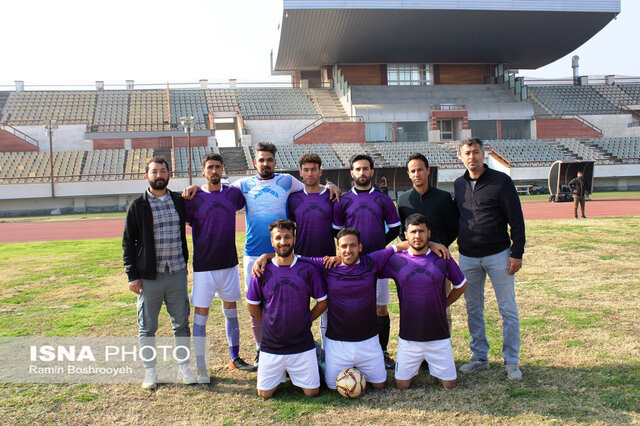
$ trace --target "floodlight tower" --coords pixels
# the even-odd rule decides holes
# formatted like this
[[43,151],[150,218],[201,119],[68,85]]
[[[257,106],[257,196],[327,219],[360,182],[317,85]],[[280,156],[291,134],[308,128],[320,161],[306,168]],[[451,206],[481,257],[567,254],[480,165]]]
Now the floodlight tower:
[[188,117],[182,117],[180,121],[181,125],[184,129],[185,133],[187,133],[188,145],[188,169],[189,185],[192,185],[192,168],[191,137],[191,133],[195,124],[195,119],[192,115]]
[[49,120],[43,123],[43,127],[49,138],[50,152],[50,170],[51,186],[52,198],[55,198],[54,181],[54,177],[53,154],[53,133],[58,127],[56,120],[49,119]]

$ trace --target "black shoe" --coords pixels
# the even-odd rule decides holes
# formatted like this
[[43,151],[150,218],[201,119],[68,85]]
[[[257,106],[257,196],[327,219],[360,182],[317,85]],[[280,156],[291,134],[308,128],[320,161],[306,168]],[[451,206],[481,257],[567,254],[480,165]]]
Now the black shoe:
[[387,353],[389,352],[384,352],[384,360],[385,368],[388,369],[394,369],[395,367],[395,362],[392,357]]
[[581,217],[584,219],[588,218],[584,215]]
[[257,350],[256,353],[256,355],[254,359],[254,367],[258,368],[259,362],[260,350]]
[[257,370],[257,366],[251,365],[245,362],[242,358],[238,357],[236,357],[230,361],[229,366],[231,369],[235,369],[244,371],[249,372],[253,372]]

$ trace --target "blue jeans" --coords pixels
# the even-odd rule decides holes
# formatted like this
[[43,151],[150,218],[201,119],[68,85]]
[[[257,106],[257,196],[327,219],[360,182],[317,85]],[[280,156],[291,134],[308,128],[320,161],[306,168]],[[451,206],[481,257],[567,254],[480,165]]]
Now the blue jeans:
[[519,317],[515,297],[515,275],[508,275],[508,260],[510,256],[510,248],[499,253],[483,257],[469,257],[459,254],[459,265],[467,280],[467,288],[464,293],[468,318],[468,326],[471,337],[470,346],[472,353],[472,359],[483,360],[488,360],[489,343],[486,337],[486,329],[484,315],[484,291],[487,273],[493,285],[500,313],[503,320],[503,355],[505,363],[519,363],[520,335]]
[[[161,308],[164,301],[172,323],[175,343],[176,347],[181,346],[190,347],[190,333],[189,322],[190,308],[187,291],[187,269],[185,268],[173,274],[165,273],[158,273],[155,280],[142,279],[142,292],[138,297],[137,309],[138,317],[140,347],[155,347],[155,334],[158,328],[158,319]],[[143,350],[143,363],[146,368],[155,367],[156,360],[152,359],[151,352]],[[180,359],[186,356],[180,352]]]

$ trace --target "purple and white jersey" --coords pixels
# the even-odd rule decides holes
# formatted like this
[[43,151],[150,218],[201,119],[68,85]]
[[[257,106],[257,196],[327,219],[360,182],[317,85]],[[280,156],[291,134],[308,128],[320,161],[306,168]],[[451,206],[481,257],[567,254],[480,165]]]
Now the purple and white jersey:
[[327,295],[322,278],[318,270],[311,264],[295,257],[292,265],[280,266],[275,262],[275,258],[267,265],[263,274],[259,277],[252,276],[247,295],[247,302],[255,305],[262,304],[263,335],[260,350],[268,353],[279,354],[292,354],[307,351],[315,347],[311,327],[310,296],[319,301],[326,299]]
[[395,252],[395,247],[390,247],[360,257],[357,263],[348,266],[343,264],[330,269],[323,268],[322,258],[301,258],[311,262],[321,271],[327,287],[328,301],[328,323],[326,335],[330,339],[342,341],[362,341],[377,335],[378,331],[376,321],[376,286],[377,274],[381,271],[388,260]]
[[445,278],[449,279],[455,288],[461,287],[467,281],[457,264],[453,259],[444,260],[429,250],[426,254],[412,255],[406,251],[393,255],[380,273],[381,278],[392,278],[396,281],[400,308],[400,331],[399,335],[402,339],[422,342],[450,338],[446,314],[446,301]]
[[363,246],[363,253],[367,254],[377,250],[383,249],[386,245],[385,234],[385,223],[388,228],[399,227],[401,223],[394,204],[390,197],[372,187],[370,191],[358,193],[354,187],[350,192],[343,194],[338,202],[334,203],[334,212],[333,227],[338,230],[346,226],[356,228],[360,233]]
[[185,220],[193,229],[193,271],[209,271],[229,268],[238,264],[238,260],[235,242],[235,231],[236,211],[242,209],[245,205],[245,200],[241,191],[237,188],[222,184],[220,191],[214,192],[209,192],[200,187],[192,200],[185,200]]
[[333,213],[333,204],[330,198],[330,192],[325,188],[319,193],[307,193],[305,190],[293,193],[289,196],[288,200],[289,218],[295,221],[297,226],[296,234],[295,253],[304,256],[312,257],[335,256],[335,242],[332,229]]

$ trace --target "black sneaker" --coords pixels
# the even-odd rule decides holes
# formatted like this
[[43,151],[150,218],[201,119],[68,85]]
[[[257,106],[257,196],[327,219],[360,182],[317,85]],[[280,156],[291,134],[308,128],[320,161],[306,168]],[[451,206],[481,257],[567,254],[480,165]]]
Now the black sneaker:
[[254,365],[257,369],[259,362],[260,350],[257,350],[256,353],[256,355],[254,359]]
[[390,370],[395,368],[395,362],[392,357],[387,353],[389,352],[384,352],[384,360],[385,368]]
[[253,372],[257,370],[257,367],[254,366],[246,363],[242,358],[238,357],[237,357],[230,361],[229,366],[231,369],[235,369],[249,372]]

